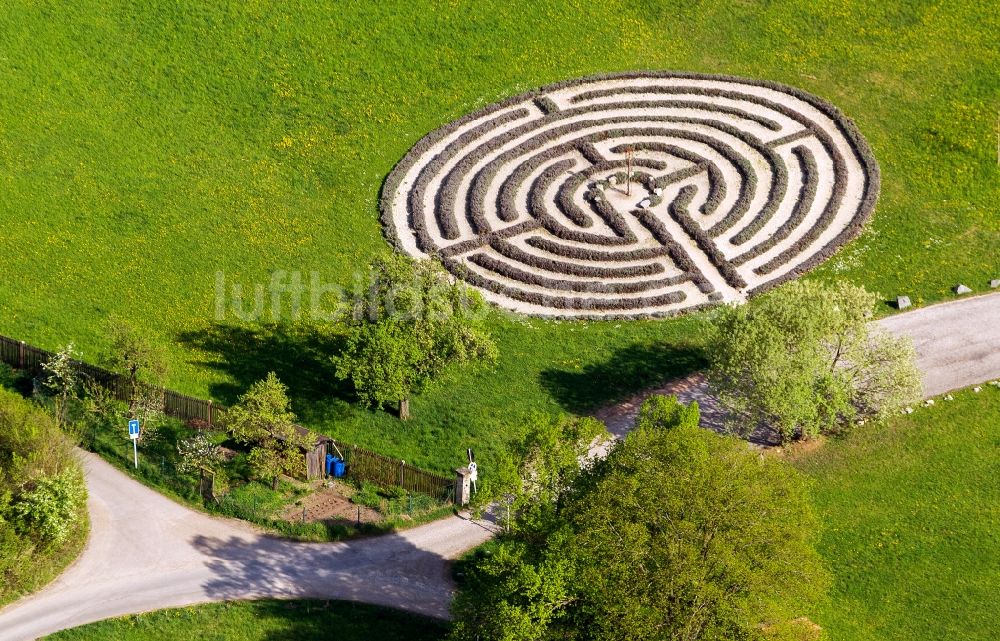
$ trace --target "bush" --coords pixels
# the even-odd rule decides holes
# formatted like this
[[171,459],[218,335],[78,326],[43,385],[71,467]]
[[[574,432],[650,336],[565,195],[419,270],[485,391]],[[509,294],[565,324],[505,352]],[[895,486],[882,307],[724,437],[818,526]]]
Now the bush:
[[5,363],[0,362],[0,387],[9,389],[13,389],[16,383],[17,377],[15,370],[10,366]]
[[44,477],[34,482],[34,487],[17,497],[11,504],[9,510],[10,519],[21,533],[28,534],[48,542],[59,543],[63,541],[79,517],[86,497],[86,492],[82,476],[78,470],[71,469],[53,477]]
[[[46,583],[73,559],[82,547],[87,529],[85,506],[86,491],[79,463],[72,455],[72,441],[59,430],[54,419],[40,407],[7,389],[0,389],[0,605]],[[10,375],[10,368],[2,368],[1,377]]]
[[381,508],[383,499],[379,492],[378,488],[374,485],[367,483],[362,483],[361,488],[350,498],[351,502],[377,510]]

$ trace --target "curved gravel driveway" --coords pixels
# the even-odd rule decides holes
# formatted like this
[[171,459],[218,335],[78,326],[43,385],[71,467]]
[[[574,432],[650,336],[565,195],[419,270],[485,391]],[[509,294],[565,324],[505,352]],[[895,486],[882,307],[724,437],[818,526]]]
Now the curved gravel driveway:
[[[492,537],[493,524],[452,517],[399,533],[342,543],[314,544],[289,542],[269,537],[241,522],[210,517],[181,506],[128,477],[92,454],[82,453],[90,495],[91,537],[81,557],[58,579],[39,592],[0,610],[0,637],[5,641],[22,641],[108,617],[210,601],[271,597],[283,598],[312,597],[361,601],[446,618],[453,589],[447,562]],[[926,397],[1000,377],[1000,294],[990,294],[922,308],[877,321],[885,330],[914,339]],[[599,413],[614,434],[623,435],[642,399],[655,389]],[[707,402],[696,378],[688,385],[673,384],[671,391]]]
[[447,562],[492,536],[492,524],[451,517],[401,532],[343,543],[298,543],[272,538],[238,521],[211,517],[179,505],[125,475],[95,455],[81,451],[88,485],[91,535],[82,556],[54,582],[41,591],[0,611],[0,640],[25,641],[63,629],[115,616],[204,602],[234,599],[310,597],[353,600],[388,606],[436,617],[447,617],[453,587]]

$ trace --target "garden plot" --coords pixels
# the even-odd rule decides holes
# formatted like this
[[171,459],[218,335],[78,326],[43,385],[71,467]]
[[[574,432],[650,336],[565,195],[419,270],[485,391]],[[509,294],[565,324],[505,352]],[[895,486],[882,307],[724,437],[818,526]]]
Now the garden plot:
[[381,204],[385,233],[400,250],[417,257],[437,256],[454,275],[479,289],[487,299],[509,310],[535,315],[584,318],[659,316],[745,298],[810,270],[859,233],[875,205],[879,186],[879,170],[862,135],[834,106],[791,87],[730,77],[661,73],[630,73],[565,82],[522,94],[446,125],[420,140],[387,178]]

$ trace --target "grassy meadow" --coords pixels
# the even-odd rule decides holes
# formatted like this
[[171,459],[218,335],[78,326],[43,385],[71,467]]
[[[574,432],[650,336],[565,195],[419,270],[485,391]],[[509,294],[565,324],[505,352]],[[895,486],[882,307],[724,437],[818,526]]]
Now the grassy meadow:
[[403,427],[389,414],[360,410],[332,373],[321,340],[300,329],[215,320],[215,273],[223,271],[227,284],[266,285],[275,270],[317,272],[323,283],[349,284],[372,256],[389,251],[377,220],[377,194],[388,171],[423,134],[473,109],[537,85],[598,72],[646,68],[726,73],[786,82],[831,100],[858,123],[882,165],[884,191],[869,231],[815,273],[817,278],[847,278],[888,295],[905,292],[919,302],[943,299],[958,280],[980,291],[1000,270],[1000,174],[994,157],[996,106],[1000,104],[998,14],[971,0],[947,3],[788,2],[771,4],[715,2],[673,6],[654,2],[315,3],[11,2],[0,23],[0,332],[52,349],[74,340],[90,361],[104,346],[100,325],[110,313],[130,317],[170,348],[170,384],[178,390],[227,402],[272,368],[289,382],[303,421],[347,439],[434,469],[450,470],[470,444],[489,454],[533,411],[582,411],[698,365],[698,317],[656,322],[566,323],[499,317],[495,326],[503,357],[493,371],[460,371],[414,402],[415,421]]
[[1000,573],[1000,483],[996,474],[1000,449],[1000,388],[985,386],[979,394],[967,390],[955,394],[953,402],[940,399],[931,407],[923,407],[884,426],[864,429],[793,458],[793,463],[813,478],[815,506],[825,528],[819,548],[835,575],[829,601],[813,619],[829,631],[831,641],[933,641],[941,639],[988,641],[1000,637],[1000,624],[995,615]]
[[108,620],[57,633],[44,638],[53,641],[186,641],[195,637],[201,641],[320,641],[331,639],[342,641],[438,641],[444,637],[447,628],[444,622],[373,606],[335,601],[265,601],[223,603],[166,610]]

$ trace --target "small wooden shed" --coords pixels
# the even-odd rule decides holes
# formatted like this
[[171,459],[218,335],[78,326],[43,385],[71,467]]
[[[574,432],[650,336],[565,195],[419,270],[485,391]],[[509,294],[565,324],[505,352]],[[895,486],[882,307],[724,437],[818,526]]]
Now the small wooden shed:
[[333,440],[325,435],[312,433],[307,429],[300,426],[296,426],[296,430],[303,436],[310,437],[314,437],[312,449],[304,450],[306,478],[307,480],[322,479],[325,475],[326,456],[329,448],[328,444]]

